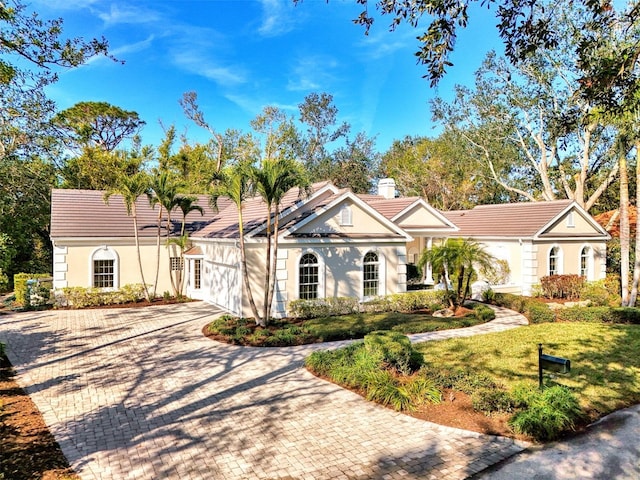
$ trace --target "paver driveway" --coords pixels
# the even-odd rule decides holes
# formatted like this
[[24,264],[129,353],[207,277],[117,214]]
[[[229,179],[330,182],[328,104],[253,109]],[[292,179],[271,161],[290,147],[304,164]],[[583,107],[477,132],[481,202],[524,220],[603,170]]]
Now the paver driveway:
[[[117,309],[37,312],[0,316],[0,340],[7,343],[9,356],[18,373],[18,380],[34,400],[70,462],[83,479],[309,479],[464,478],[522,450],[523,446],[504,438],[481,435],[420,421],[375,405],[350,392],[310,375],[302,366],[303,358],[316,346],[269,349],[241,348],[212,342],[201,334],[201,329],[219,312],[209,305],[197,303],[139,309]],[[520,316],[503,315],[492,324],[449,333],[421,334],[420,339],[514,327],[523,320]]]

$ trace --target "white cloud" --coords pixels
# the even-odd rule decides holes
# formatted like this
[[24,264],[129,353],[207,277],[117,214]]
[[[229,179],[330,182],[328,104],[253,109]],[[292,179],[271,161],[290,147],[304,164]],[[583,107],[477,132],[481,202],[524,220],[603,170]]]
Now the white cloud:
[[408,29],[397,29],[392,32],[384,30],[379,30],[376,32],[370,32],[369,35],[364,36],[359,43],[359,47],[363,50],[367,58],[375,60],[390,56],[401,50],[409,48],[415,50],[419,47],[416,38],[416,31]]
[[260,0],[263,10],[262,22],[257,32],[264,37],[273,37],[282,35],[292,31],[295,27],[300,17],[293,14],[292,9],[294,6],[292,0]]
[[155,34],[151,34],[145,39],[138,42],[133,43],[121,46],[111,50],[111,54],[117,57],[120,55],[130,53],[137,52],[148,49],[152,44],[155,38]]
[[334,59],[330,57],[322,55],[310,56],[299,59],[293,68],[286,88],[291,91],[300,91],[327,90],[329,85],[334,81],[334,76],[331,72],[338,66],[338,62]]
[[204,77],[226,87],[236,86],[246,82],[246,75],[242,68],[237,66],[220,64],[203,52],[196,50],[180,50],[172,54],[172,62],[178,67],[190,73]]
[[98,13],[98,17],[108,26],[120,24],[134,24],[151,23],[160,20],[160,17],[157,12],[149,9],[139,8],[129,5],[123,5],[111,4],[110,9],[109,10]]

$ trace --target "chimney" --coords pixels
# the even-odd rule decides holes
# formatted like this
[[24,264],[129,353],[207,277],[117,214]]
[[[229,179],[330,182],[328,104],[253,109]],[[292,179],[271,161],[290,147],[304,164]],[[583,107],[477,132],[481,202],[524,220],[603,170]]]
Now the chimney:
[[391,199],[395,198],[395,194],[396,186],[394,178],[385,178],[378,181],[378,195],[382,196],[387,199]]

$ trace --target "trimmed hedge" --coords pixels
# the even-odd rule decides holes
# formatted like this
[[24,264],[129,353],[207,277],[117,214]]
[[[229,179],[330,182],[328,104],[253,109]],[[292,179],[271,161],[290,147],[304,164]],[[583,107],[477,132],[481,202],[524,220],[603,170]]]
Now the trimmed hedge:
[[551,299],[555,298],[566,299],[576,299],[580,298],[580,294],[584,284],[584,277],[576,274],[567,274],[565,275],[555,275],[545,276],[540,279],[542,291],[544,296]]
[[370,301],[360,304],[356,298],[348,297],[334,297],[310,300],[295,300],[289,303],[288,313],[290,317],[302,319],[344,315],[361,312],[368,313],[400,312],[405,313],[421,310],[435,311],[444,307],[447,301],[447,295],[445,291],[433,290],[420,290],[377,297]]
[[558,321],[573,322],[588,322],[603,323],[626,324],[640,324],[640,309],[628,307],[618,307],[614,308],[608,307],[570,307],[572,308],[561,309],[556,312]]
[[543,323],[554,322],[556,319],[556,313],[545,303],[534,298],[527,297],[506,293],[495,293],[495,303],[500,306],[522,313],[528,319],[530,323]]
[[136,302],[143,300],[145,298],[144,285],[140,284],[131,284],[124,286],[118,290],[112,291],[106,291],[98,288],[68,287],[62,289],[62,296],[57,296],[56,301],[56,306],[70,306],[74,308],[80,308]]

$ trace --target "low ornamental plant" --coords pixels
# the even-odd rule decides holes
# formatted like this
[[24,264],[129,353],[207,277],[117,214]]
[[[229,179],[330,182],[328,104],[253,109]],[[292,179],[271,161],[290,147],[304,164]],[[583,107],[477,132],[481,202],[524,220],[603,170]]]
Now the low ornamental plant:
[[96,288],[72,287],[66,287],[62,289],[62,295],[57,295],[56,300],[56,307],[67,306],[74,308],[81,308],[120,304],[142,301],[145,297],[144,292],[144,286],[141,284],[131,284],[124,286],[117,290],[109,291]]
[[575,300],[579,298],[584,284],[584,277],[576,274],[568,274],[566,275],[553,275],[541,277],[540,281],[543,295],[547,298],[552,299],[556,298],[561,299],[566,299]]

